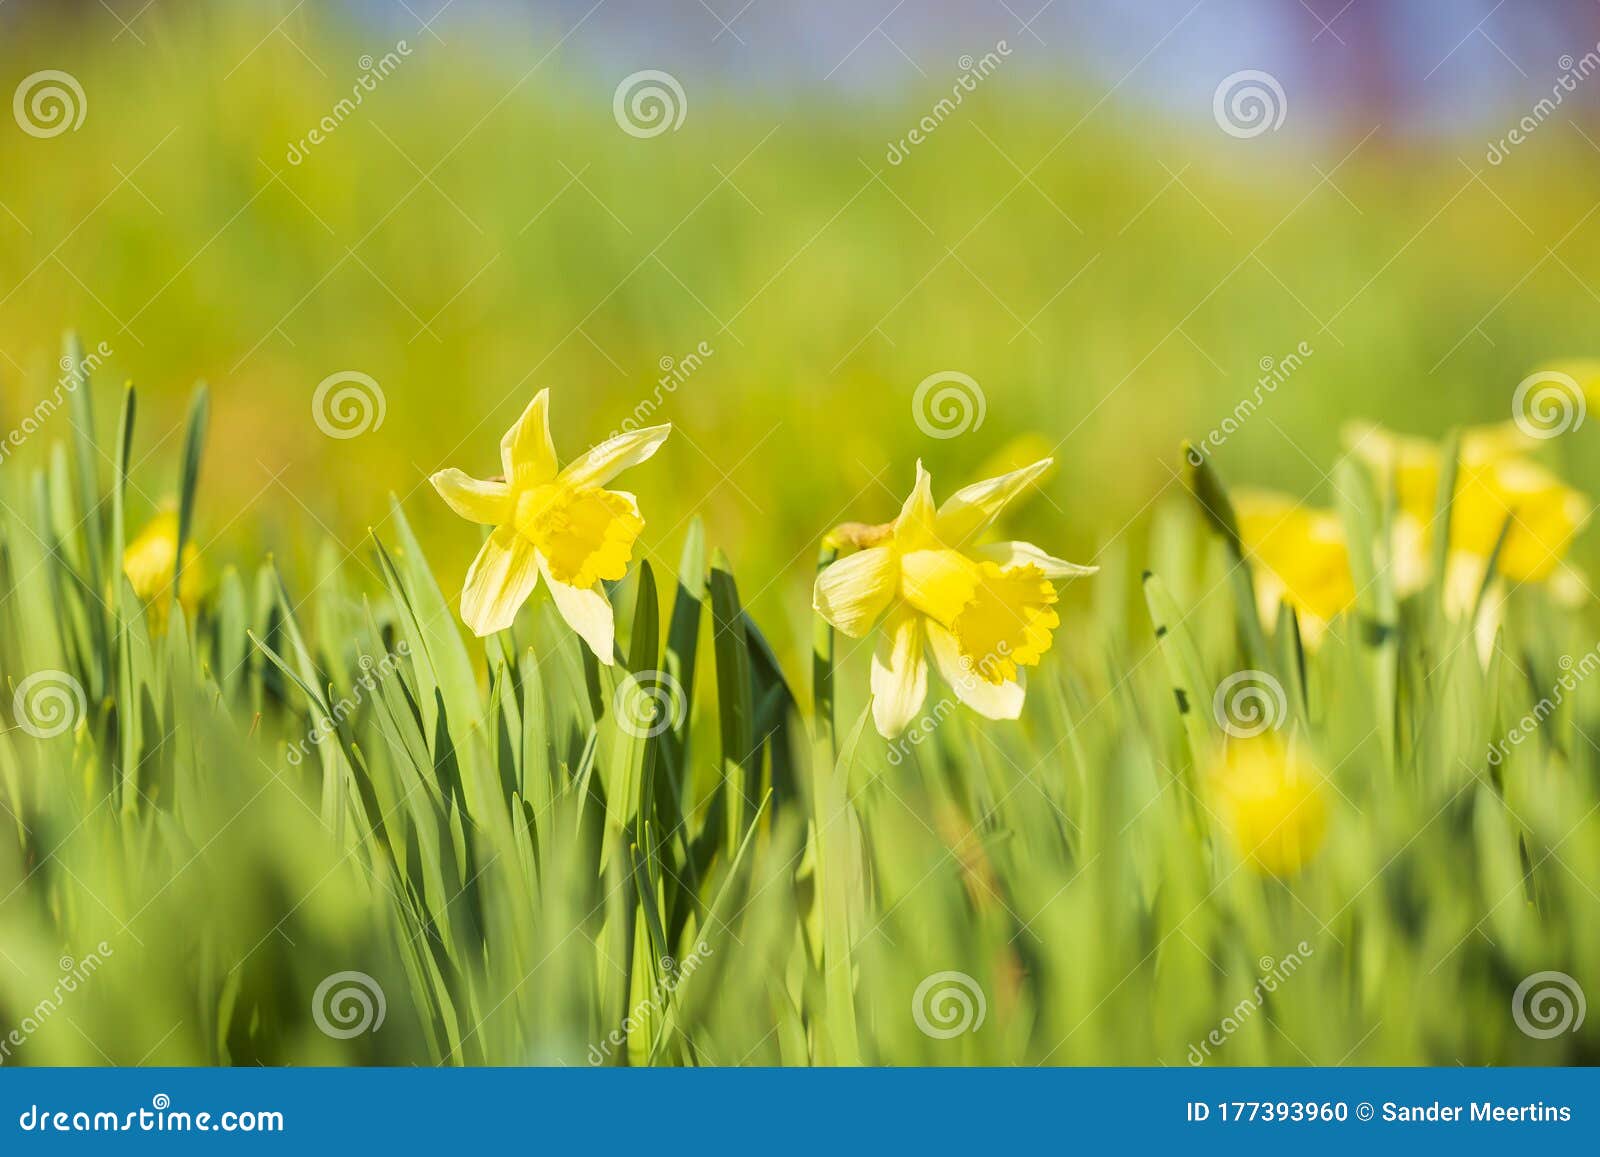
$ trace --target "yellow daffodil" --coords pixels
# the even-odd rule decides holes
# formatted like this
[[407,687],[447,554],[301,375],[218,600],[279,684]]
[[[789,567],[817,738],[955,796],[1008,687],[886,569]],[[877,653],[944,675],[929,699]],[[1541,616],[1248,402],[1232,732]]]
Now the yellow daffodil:
[[461,618],[476,635],[483,636],[508,628],[543,574],[558,612],[604,664],[613,663],[614,613],[600,582],[624,577],[644,522],[633,494],[603,488],[616,474],[651,457],[670,433],[670,423],[614,436],[560,468],[548,427],[548,390],[541,390],[501,441],[502,477],[482,482],[453,467],[433,474],[431,482],[451,508],[468,521],[495,527],[467,574],[461,598]]
[[1204,785],[1206,805],[1232,843],[1239,857],[1258,871],[1284,878],[1300,870],[1319,851],[1326,827],[1327,811],[1322,788],[1323,774],[1299,744],[1285,745],[1272,736],[1230,742],[1209,767]]
[[1269,626],[1275,621],[1280,603],[1287,603],[1296,611],[1303,640],[1310,646],[1320,641],[1331,621],[1354,603],[1356,597],[1343,524],[1335,512],[1299,503],[1284,493],[1246,489],[1235,492],[1233,502],[1245,555],[1253,565],[1259,612]]
[[[1538,444],[1512,423],[1464,430],[1460,442],[1460,459],[1450,522],[1451,568],[1465,575],[1482,571],[1504,528],[1505,538],[1497,564],[1498,572],[1516,583],[1549,580],[1561,570],[1562,557],[1590,516],[1586,497],[1524,454]],[[1426,558],[1436,507],[1443,452],[1439,445],[1424,439],[1394,434],[1370,424],[1347,426],[1345,439],[1352,452],[1369,463],[1382,483],[1393,482],[1399,513],[1394,553],[1399,575],[1415,577],[1416,567],[1405,560]],[[1470,586],[1469,579],[1463,578],[1449,586]]]
[[915,486],[895,521],[877,527],[849,523],[834,530],[831,541],[860,549],[826,568],[815,581],[814,608],[828,623],[850,637],[862,637],[882,619],[884,631],[871,663],[872,711],[878,731],[890,739],[905,729],[925,700],[928,683],[927,651],[958,699],[989,719],[1016,719],[1025,695],[1024,667],[1036,665],[1051,645],[1059,619],[1054,607],[1058,597],[1051,580],[1090,574],[1098,568],[1073,565],[1022,541],[972,545],[1003,509],[1053,465],[1048,457],[1024,468],[965,487],[935,509],[929,473],[918,462]]
[[[123,569],[136,596],[147,605],[151,617],[158,624],[164,621],[177,562],[178,516],[175,511],[165,510],[154,516],[125,548],[123,556]],[[192,540],[185,545],[179,592],[180,601],[186,612],[192,613],[204,593],[206,578],[196,544]]]

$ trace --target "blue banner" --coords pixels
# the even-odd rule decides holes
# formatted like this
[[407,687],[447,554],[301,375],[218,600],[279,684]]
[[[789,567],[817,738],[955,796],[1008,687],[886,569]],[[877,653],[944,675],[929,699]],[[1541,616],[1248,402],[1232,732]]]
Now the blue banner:
[[1448,1145],[1454,1153],[1532,1143],[1593,1152],[1600,1135],[1600,1069],[1173,1069],[620,1070],[534,1069],[41,1069],[0,1071],[0,1153],[42,1152],[66,1147],[167,1151],[192,1145],[213,1150],[229,1145],[298,1150],[397,1143],[413,1153],[425,1146],[515,1144],[519,1151],[562,1152],[627,1144],[757,1150],[761,1153],[938,1152],[974,1154],[1027,1141],[1061,1153],[1181,1143],[1186,1151],[1238,1153],[1241,1146],[1280,1145],[1292,1152],[1385,1152]]

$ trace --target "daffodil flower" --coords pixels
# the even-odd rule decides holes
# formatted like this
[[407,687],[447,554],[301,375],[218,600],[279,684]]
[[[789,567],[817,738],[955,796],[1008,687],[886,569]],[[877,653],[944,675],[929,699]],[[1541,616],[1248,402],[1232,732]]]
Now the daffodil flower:
[[[123,556],[123,570],[136,597],[146,604],[152,623],[159,628],[164,622],[177,563],[178,515],[176,511],[168,509],[158,512],[126,546]],[[183,570],[179,585],[179,602],[187,613],[193,613],[206,589],[207,578],[197,545],[192,540],[186,544],[183,554]]]
[[480,638],[509,627],[543,574],[558,612],[604,664],[614,662],[614,613],[600,582],[624,577],[644,522],[633,494],[604,488],[620,471],[650,459],[672,430],[670,424],[635,430],[612,437],[560,468],[548,427],[548,390],[541,390],[501,441],[503,477],[482,482],[453,467],[433,474],[431,482],[451,508],[466,520],[495,527],[467,573],[461,599],[461,617]]
[[[1505,536],[1496,565],[1499,573],[1514,582],[1541,582],[1564,577],[1563,555],[1589,518],[1589,504],[1581,493],[1563,483],[1553,472],[1524,455],[1537,444],[1512,423],[1468,429],[1461,435],[1457,483],[1451,509],[1448,590],[1477,591],[1472,576],[1480,580],[1504,528]],[[1370,464],[1381,481],[1393,481],[1398,509],[1394,558],[1402,580],[1396,584],[1403,595],[1426,581],[1426,559],[1443,463],[1441,447],[1428,440],[1400,435],[1367,424],[1346,427],[1345,438],[1353,453]]]
[[919,461],[914,489],[894,522],[880,526],[845,524],[832,533],[834,542],[862,548],[822,570],[815,583],[814,608],[829,624],[850,637],[862,637],[882,620],[882,637],[871,662],[872,711],[877,730],[888,739],[902,732],[922,705],[928,689],[928,655],[960,701],[990,719],[1016,719],[1025,696],[1024,667],[1036,665],[1051,646],[1059,618],[1054,608],[1058,596],[1051,580],[1092,574],[1097,568],[1066,563],[1023,541],[971,545],[1010,502],[1048,470],[1053,460],[1047,458],[1021,469],[962,488],[936,509],[931,494],[931,477]]
[[1279,604],[1286,603],[1296,610],[1303,640],[1309,647],[1318,644],[1332,620],[1356,602],[1343,523],[1333,511],[1301,504],[1288,495],[1270,491],[1243,489],[1234,493],[1233,501],[1244,553],[1254,566],[1258,610],[1265,624],[1275,624]]
[[1323,773],[1299,744],[1286,745],[1271,737],[1231,741],[1210,766],[1204,781],[1206,807],[1229,837],[1238,856],[1260,872],[1285,878],[1298,872],[1320,850],[1327,824],[1327,808],[1322,789]]

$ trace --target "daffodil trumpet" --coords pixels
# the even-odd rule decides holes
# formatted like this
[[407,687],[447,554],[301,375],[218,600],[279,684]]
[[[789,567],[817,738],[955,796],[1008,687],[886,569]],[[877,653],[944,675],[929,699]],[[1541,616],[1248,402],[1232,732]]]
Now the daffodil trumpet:
[[958,700],[990,719],[1017,719],[1025,697],[1025,669],[1038,663],[1051,646],[1059,621],[1054,580],[1093,574],[1097,568],[1063,561],[1026,542],[1007,541],[973,545],[1004,509],[1052,466],[1048,457],[1030,466],[962,488],[936,509],[929,474],[918,461],[915,486],[895,520],[882,524],[844,523],[828,534],[827,545],[855,550],[819,572],[814,590],[813,608],[824,621],[847,636],[859,639],[881,623],[881,636],[871,662],[872,713],[877,730],[887,739],[899,735],[913,719],[927,696],[929,657]]
[[467,573],[461,597],[461,618],[480,638],[508,628],[543,576],[558,613],[605,665],[614,663],[614,614],[602,584],[625,576],[644,521],[634,494],[605,488],[618,473],[651,457],[671,433],[670,423],[631,431],[609,438],[561,468],[548,429],[549,390],[541,390],[501,441],[502,476],[482,481],[453,468],[437,471],[430,480],[445,502],[463,519],[494,528]]

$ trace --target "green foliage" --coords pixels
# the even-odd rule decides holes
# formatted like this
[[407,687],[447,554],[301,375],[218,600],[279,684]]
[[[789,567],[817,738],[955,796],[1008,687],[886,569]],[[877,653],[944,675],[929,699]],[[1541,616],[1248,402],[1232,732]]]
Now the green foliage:
[[[1197,480],[1208,513],[1166,506],[1151,533],[1148,615],[1126,603],[1126,558],[1108,557],[1087,611],[1066,624],[1017,724],[988,724],[932,689],[925,719],[894,744],[873,733],[859,692],[864,655],[819,629],[811,670],[819,711],[804,706],[744,602],[729,561],[691,524],[670,599],[661,601],[648,563],[614,590],[622,664],[595,664],[539,597],[510,633],[469,642],[398,504],[359,578],[331,543],[301,589],[264,560],[251,575],[225,571],[200,603],[144,604],[119,573],[136,396],[127,390],[112,447],[98,444],[86,379],[74,439],[28,476],[0,476],[0,656],[7,727],[0,735],[0,1027],[8,1063],[880,1064],[1015,1063],[1547,1063],[1600,1060],[1596,1023],[1546,1041],[1518,1031],[1510,995],[1534,971],[1600,976],[1600,754],[1589,734],[1600,712],[1595,645],[1580,621],[1520,591],[1487,667],[1469,627],[1446,620],[1431,589],[1400,603],[1379,589],[1309,653],[1289,617],[1266,636],[1239,573],[1224,484],[1209,467]],[[1214,822],[1203,787],[1207,754],[1220,740],[1210,696],[1225,675],[1249,665],[1278,679],[1293,702],[1281,724],[1320,758],[1331,820],[1321,851],[1299,875],[1280,881],[1243,864]],[[926,983],[957,972],[983,996],[983,1022],[953,1036],[927,1032]],[[1376,542],[1387,524],[1372,481],[1347,465],[1339,475],[1354,539]],[[202,507],[203,390],[177,465],[183,528]],[[384,1019],[350,1035],[327,986],[355,972]],[[59,728],[34,696],[41,674],[82,693]],[[1246,1013],[1239,1010],[1292,953],[1298,968]]]

